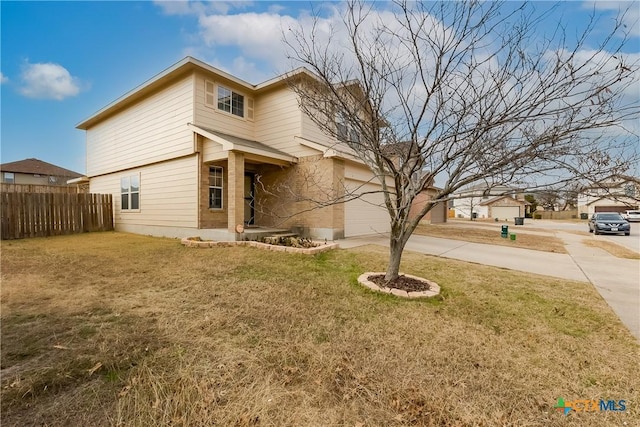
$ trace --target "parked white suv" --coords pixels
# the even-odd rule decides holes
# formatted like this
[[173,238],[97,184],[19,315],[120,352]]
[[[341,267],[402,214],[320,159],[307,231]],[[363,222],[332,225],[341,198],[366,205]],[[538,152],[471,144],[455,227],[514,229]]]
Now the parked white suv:
[[623,215],[625,219],[630,222],[635,221],[640,221],[640,210],[627,210],[624,215]]

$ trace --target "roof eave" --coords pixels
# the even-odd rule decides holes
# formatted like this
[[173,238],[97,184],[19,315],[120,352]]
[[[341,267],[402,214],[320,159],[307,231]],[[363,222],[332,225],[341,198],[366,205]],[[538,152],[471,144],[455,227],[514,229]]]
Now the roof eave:
[[191,70],[201,69],[218,75],[248,89],[253,90],[255,86],[228,73],[223,71],[192,57],[187,56],[130,91],[115,100],[86,119],[76,125],[76,129],[86,130],[110,115],[121,107],[138,99],[143,97],[146,93],[162,83]]
[[238,143],[234,143],[220,136],[210,132],[198,126],[191,123],[186,124],[192,131],[221,145],[222,145],[224,151],[230,151],[234,150],[253,154],[268,158],[284,161],[290,163],[297,163],[298,159],[295,157],[282,153],[282,154],[254,147],[252,147]]

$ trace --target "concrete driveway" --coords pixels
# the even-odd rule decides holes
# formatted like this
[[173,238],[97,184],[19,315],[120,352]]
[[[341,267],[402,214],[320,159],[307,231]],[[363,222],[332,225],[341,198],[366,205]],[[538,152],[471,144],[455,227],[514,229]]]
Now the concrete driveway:
[[[405,249],[422,253],[554,277],[591,283],[638,340],[640,340],[640,261],[614,257],[604,250],[583,245],[582,241],[592,237],[572,233],[572,231],[583,231],[586,224],[576,223],[557,223],[551,228],[543,228],[539,222],[533,228],[550,232],[562,239],[569,254],[561,254],[477,243],[415,235],[411,237]],[[380,235],[350,238],[339,241],[341,248],[350,248],[370,244],[374,244],[388,247],[388,236]],[[611,236],[622,239],[639,239],[638,227],[633,227],[631,236]]]

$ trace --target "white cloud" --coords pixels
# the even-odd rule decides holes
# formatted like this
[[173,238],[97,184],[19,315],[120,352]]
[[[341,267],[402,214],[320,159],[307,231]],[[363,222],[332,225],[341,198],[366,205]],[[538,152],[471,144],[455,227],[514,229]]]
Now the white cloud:
[[0,84],[3,84],[8,82],[9,80],[9,78],[5,76],[1,71],[0,73]]
[[165,14],[170,15],[201,15],[211,13],[227,14],[234,9],[246,9],[252,6],[254,2],[222,1],[204,2],[185,0],[154,0],[154,3],[162,9]]
[[77,95],[80,91],[80,83],[78,79],[72,76],[63,66],[53,63],[39,63],[33,64],[27,63],[24,68],[21,77],[23,84],[20,91],[23,95],[32,98],[61,100],[65,98]]
[[282,29],[292,25],[297,25],[296,20],[289,16],[270,13],[243,13],[232,15],[216,15],[200,16],[199,21],[203,41],[209,46],[238,46],[246,54],[252,57],[266,59],[273,58],[274,52],[279,59],[283,55],[282,38]]
[[617,1],[613,0],[609,1],[597,0],[599,1],[587,1],[583,3],[583,7],[589,9],[593,9],[601,11],[610,11],[618,13],[623,25],[622,30],[631,36],[638,37],[640,36],[640,3],[637,1],[632,2],[626,1]]

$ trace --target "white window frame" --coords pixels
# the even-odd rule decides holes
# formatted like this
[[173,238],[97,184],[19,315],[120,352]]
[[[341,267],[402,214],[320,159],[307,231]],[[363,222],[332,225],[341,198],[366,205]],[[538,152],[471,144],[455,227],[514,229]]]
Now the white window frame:
[[[140,206],[141,200],[140,196],[141,190],[140,175],[139,173],[120,177],[120,207],[121,211],[128,212],[140,212]],[[137,180],[137,191],[133,191],[131,183],[132,179]],[[133,208],[134,195],[137,195],[137,207]],[[123,202],[125,196],[126,197],[127,205],[125,208]],[[126,192],[125,189],[125,181],[126,183]]]
[[341,141],[359,143],[360,141],[360,135],[354,127],[349,123],[348,123],[344,113],[340,112],[335,115],[336,135],[338,140]]
[[[212,108],[216,109],[217,111],[235,118],[244,120],[253,121],[254,117],[255,106],[254,99],[242,93],[225,86],[209,80],[205,80],[205,105]],[[228,91],[231,99],[229,105],[229,111],[225,108],[220,108],[220,99],[221,91]],[[239,110],[234,111],[234,97],[242,97],[242,115],[238,114]]]
[[[209,166],[209,171],[208,178],[209,182],[208,203],[209,209],[218,211],[224,209],[224,170],[222,166]],[[220,206],[212,206],[212,190],[220,190]]]
[[[218,110],[236,117],[245,118],[245,96],[225,86],[219,85],[218,84],[217,89],[216,106]],[[226,106],[225,99],[229,101],[228,105],[229,111],[225,108],[221,108],[221,106]],[[242,106],[241,104],[241,110],[238,105],[239,101],[240,99]]]
[[3,182],[13,184],[15,184],[15,174],[12,172],[3,172]]

